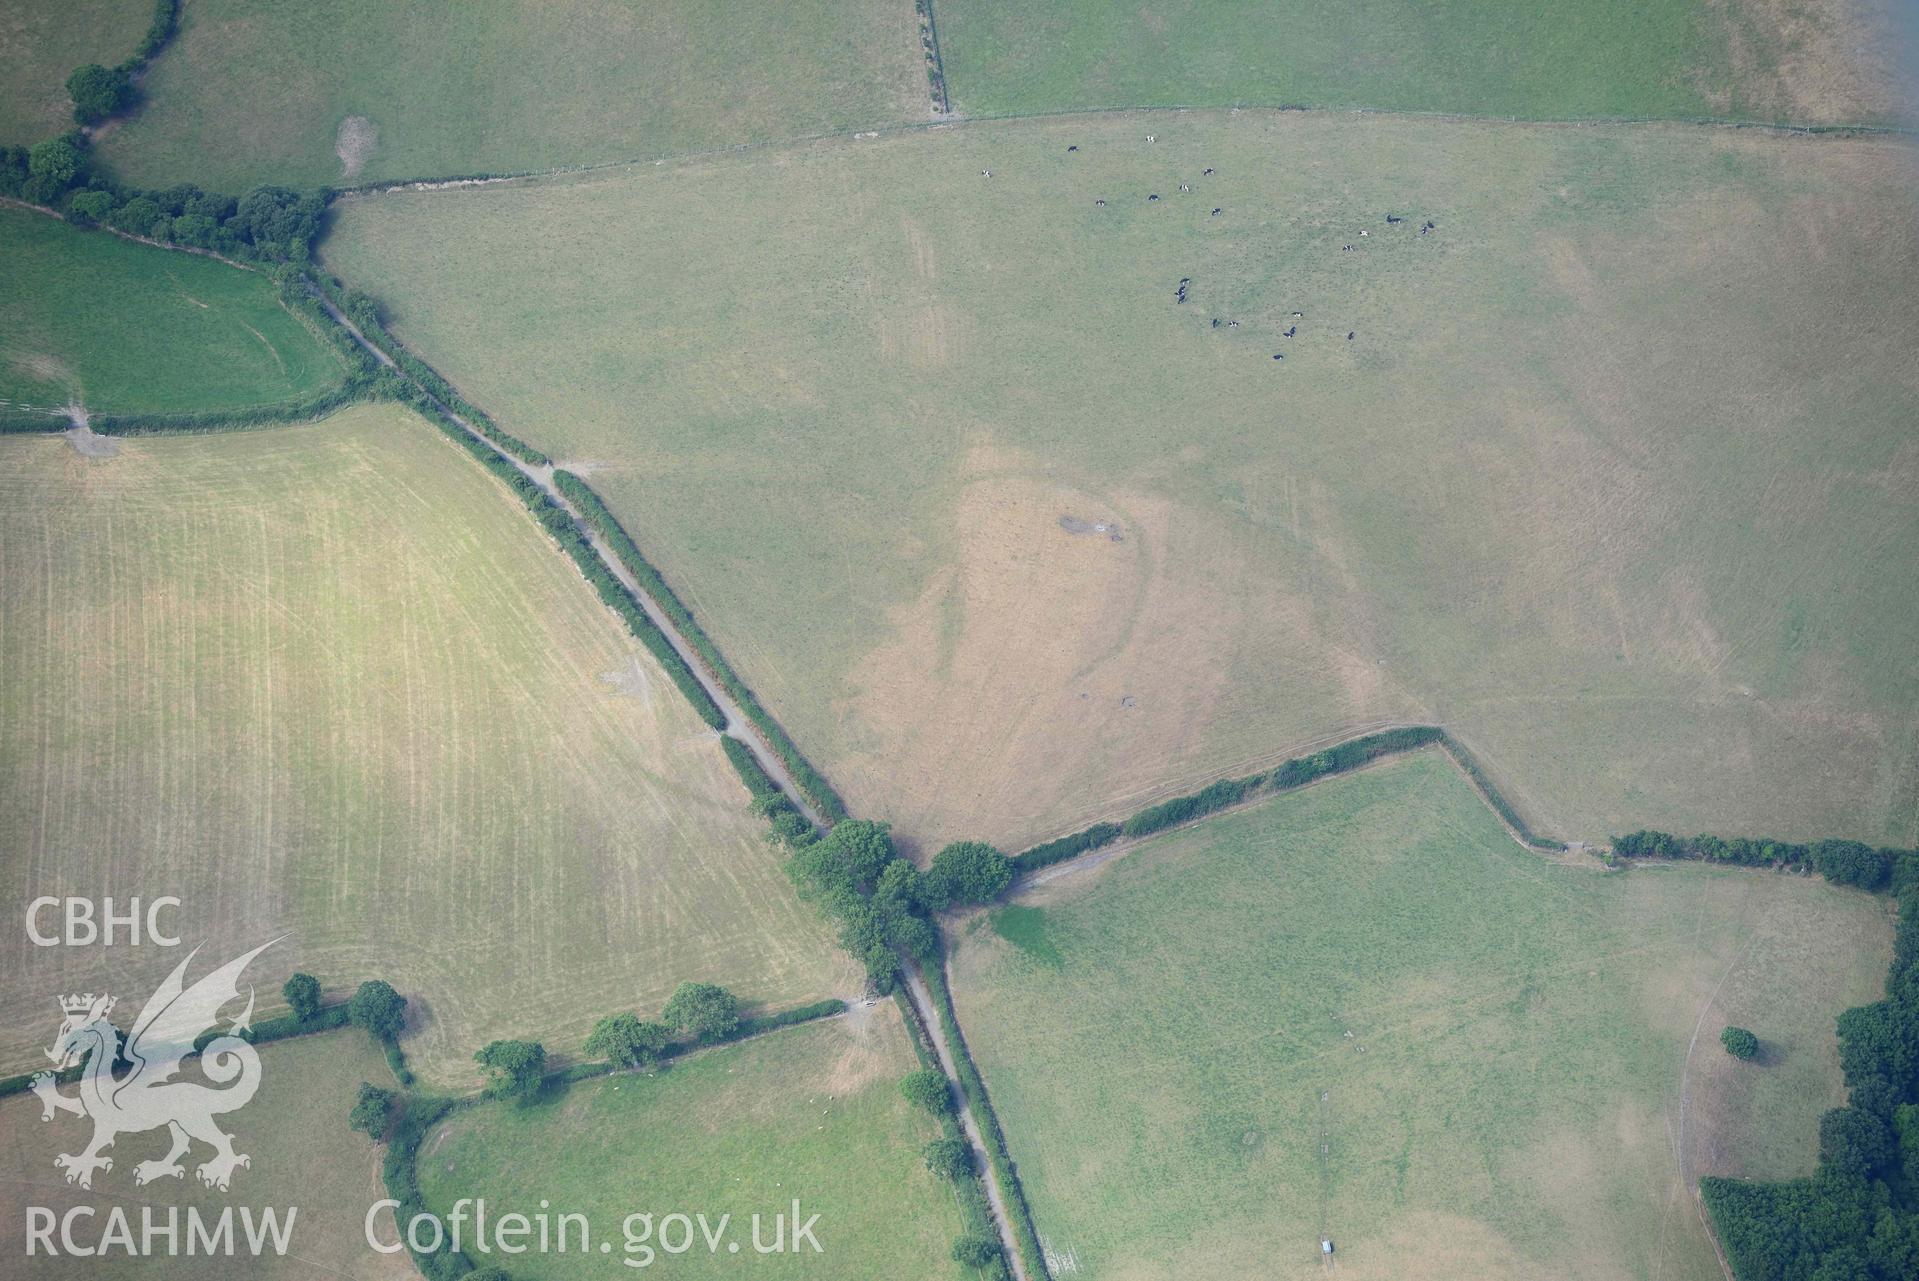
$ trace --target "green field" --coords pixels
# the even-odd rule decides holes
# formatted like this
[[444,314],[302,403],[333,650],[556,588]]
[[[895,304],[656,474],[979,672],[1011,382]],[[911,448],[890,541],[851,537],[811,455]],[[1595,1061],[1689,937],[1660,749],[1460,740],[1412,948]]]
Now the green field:
[[[847,992],[856,979],[815,910],[799,903],[714,736],[507,491],[410,410],[368,405],[306,426],[214,435],[120,439],[114,458],[83,458],[58,437],[0,438],[0,849],[0,889],[11,903],[45,895],[181,897],[174,925],[186,941],[227,957],[290,931],[263,961],[263,1005],[295,966],[337,988],[379,975],[413,999],[407,1050],[431,1079],[468,1083],[475,1049],[498,1036],[543,1036],[556,1053],[576,1052],[596,1016],[623,1009],[652,1016],[680,980],[720,981],[751,1002],[779,1008]],[[165,947],[34,948],[17,928],[0,941],[0,1066],[32,1062],[50,992],[108,990],[134,1001],[178,959]]]
[[[1100,870],[1065,877],[971,922],[954,962],[954,994],[1047,1246],[1086,1278],[1316,1275],[1322,1236],[1335,1240],[1339,1273],[1366,1278],[1720,1278],[1690,1183],[1702,1172],[1781,1177],[1811,1170],[1818,1114],[1842,1100],[1833,1019],[1880,992],[1891,939],[1883,901],[1796,877],[1692,865],[1636,868],[1625,875],[1548,861],[1517,846],[1443,757],[1428,753],[1298,792],[1154,841]],[[1755,1029],[1766,1049],[1756,1066],[1730,1060],[1715,1039],[1728,1022]]]
[[400,336],[511,429],[588,474],[796,739],[862,812],[890,817],[912,845],[976,836],[1014,848],[1385,718],[1444,723],[1483,756],[1544,831],[1588,840],[1639,827],[1912,841],[1919,815],[1919,509],[1915,506],[1919,260],[1913,156],[1906,144],[1681,127],[1524,126],[1243,112],[1131,115],[978,125],[478,190],[391,194],[345,202],[323,250],[328,267],[386,300]]
[[18,414],[21,406],[56,409],[73,403],[96,413],[178,413],[273,406],[328,389],[344,380],[345,366],[337,354],[281,303],[269,278],[198,255],[166,251],[98,231],[79,231],[56,219],[18,209],[0,208],[0,417]]
[[239,190],[263,182],[302,186],[522,171],[678,153],[926,118],[930,111],[913,7],[893,0],[812,0],[751,12],[716,0],[472,0],[449,6],[425,0],[196,0],[184,8],[178,39],[155,61],[144,83],[150,104],[105,139],[100,152],[118,177],[158,187],[189,179],[209,189]]
[[[935,1123],[904,1100],[897,1083],[918,1065],[897,1009],[884,1003],[849,1016],[714,1050],[647,1075],[622,1074],[574,1087],[564,1097],[528,1108],[498,1105],[456,1115],[423,1145],[419,1176],[429,1207],[445,1217],[460,1197],[484,1197],[492,1215],[542,1206],[586,1215],[595,1240],[611,1240],[614,1258],[676,1277],[811,1276],[847,1281],[965,1276],[947,1254],[962,1225],[951,1191],[925,1169],[918,1149],[939,1134]],[[697,1230],[687,1254],[641,1253],[644,1237],[628,1251],[622,1225],[631,1214],[651,1214],[656,1222],[674,1213],[733,1218],[727,1234],[740,1250],[710,1255]],[[515,1278],[605,1277],[623,1270],[590,1244],[589,1253],[523,1255],[509,1263]],[[794,1199],[801,1204],[800,1223],[816,1213],[819,1251],[759,1255],[752,1250],[752,1215],[762,1214],[761,1243],[774,1241],[773,1214],[786,1213],[790,1245]]]
[[72,103],[64,84],[71,71],[90,62],[113,66],[129,56],[145,34],[153,12],[153,0],[63,0],[56,4],[25,0],[0,6],[0,144],[30,145],[73,129]]
[[[191,1168],[210,1153],[196,1144],[183,1177],[136,1185],[133,1168],[139,1161],[163,1157],[168,1145],[165,1131],[122,1134],[112,1147],[113,1169],[96,1175],[91,1191],[69,1187],[52,1161],[55,1154],[81,1152],[91,1133],[90,1122],[64,1114],[43,1125],[38,1099],[23,1095],[0,1103],[0,1180],[10,1212],[0,1218],[0,1256],[8,1259],[8,1276],[38,1281],[93,1280],[183,1281],[189,1278],[300,1280],[323,1276],[361,1281],[405,1281],[418,1275],[405,1256],[382,1256],[363,1245],[363,1223],[370,1207],[386,1195],[380,1180],[380,1150],[344,1123],[362,1080],[391,1086],[392,1077],[371,1039],[356,1031],[340,1031],[262,1047],[259,1091],[246,1106],[218,1120],[253,1164],[236,1172],[227,1194],[202,1187]],[[129,1258],[118,1250],[101,1259],[42,1255],[27,1262],[23,1206],[45,1206],[61,1216],[77,1204],[96,1207],[95,1219],[75,1221],[82,1244],[98,1240],[111,1206],[127,1211],[137,1239],[142,1205],[164,1207],[195,1207],[211,1223],[227,1205],[297,1210],[286,1257]],[[50,997],[31,1020],[48,1043],[59,1026],[59,1011]],[[390,1216],[380,1222],[390,1235]]]
[[1112,107],[1244,105],[1427,111],[1525,118],[1729,118],[1816,123],[1892,120],[1899,110],[1893,0],[1586,0],[1579,4],[1516,5],[1507,0],[1361,0],[1336,4],[1318,0],[1186,0],[1143,6],[1091,0],[1036,6],[1012,0],[943,0],[937,10],[945,73],[955,109],[972,114],[1017,114]]

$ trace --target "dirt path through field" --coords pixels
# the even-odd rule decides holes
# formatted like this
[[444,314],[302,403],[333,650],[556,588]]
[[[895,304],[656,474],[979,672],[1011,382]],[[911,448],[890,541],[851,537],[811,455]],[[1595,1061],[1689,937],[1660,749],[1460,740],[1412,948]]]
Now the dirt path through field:
[[553,465],[534,466],[500,451],[483,433],[404,372],[323,294],[313,294],[328,315],[381,364],[399,373],[443,415],[538,485],[549,500],[573,517],[590,547],[617,581],[631,593],[651,621],[658,627],[726,718],[724,733],[746,745],[761,767],[816,827],[828,826],[791,777],[783,761],[710,672],[677,627],[572,504],[556,488]]

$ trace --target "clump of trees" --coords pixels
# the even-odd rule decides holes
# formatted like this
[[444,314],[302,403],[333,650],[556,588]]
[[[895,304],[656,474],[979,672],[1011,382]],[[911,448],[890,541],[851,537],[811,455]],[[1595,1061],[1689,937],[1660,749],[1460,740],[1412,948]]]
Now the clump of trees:
[[304,1022],[310,1021],[320,1012],[322,993],[321,985],[313,975],[297,971],[283,985],[282,993],[297,1020]]
[[386,1043],[395,1040],[404,1027],[406,1000],[385,980],[367,980],[360,985],[349,1003],[348,1016],[351,1023],[366,1030],[375,1041]]
[[382,1139],[389,1128],[398,1096],[394,1091],[364,1082],[360,1086],[356,1102],[349,1114],[349,1125],[352,1130],[365,1134],[376,1143]]
[[708,983],[682,982],[667,1002],[661,1017],[665,1024],[690,1039],[703,1044],[712,1044],[726,1039],[738,1029],[741,1022],[738,998],[722,987]]
[[951,843],[935,856],[925,877],[924,897],[929,908],[936,911],[955,906],[984,904],[997,898],[1013,880],[1013,866],[1003,853],[991,845],[974,841]]
[[602,1017],[587,1038],[584,1049],[588,1057],[607,1060],[621,1067],[638,1068],[650,1066],[659,1061],[672,1039],[672,1030],[664,1024],[644,1021],[629,1012]]
[[975,1172],[973,1153],[971,1148],[964,1140],[955,1138],[942,1138],[928,1143],[923,1149],[922,1155],[928,1169],[936,1175],[950,1181],[955,1181],[972,1176]]
[[1740,1060],[1752,1060],[1757,1056],[1760,1046],[1758,1038],[1749,1030],[1734,1026],[1728,1026],[1721,1031],[1721,1044],[1728,1054]]
[[1841,1064],[1848,1090],[1848,1103],[1823,1115],[1818,1128],[1819,1164],[1812,1177],[1772,1183],[1708,1177],[1700,1185],[1736,1275],[1745,1281],[1779,1278],[1815,1278],[1826,1281],[1906,1281],[1919,1275],[1919,885],[1907,884],[1901,891],[1893,960],[1883,1000],[1844,1012],[1838,1020]]
[[900,973],[899,952],[930,960],[938,954],[938,935],[929,918],[924,878],[911,862],[897,855],[887,823],[849,819],[836,824],[825,837],[799,845],[788,862],[788,869],[804,896],[816,902],[840,925],[840,944],[865,965],[871,982],[880,992],[892,992]]
[[950,1084],[944,1074],[931,1068],[922,1068],[907,1075],[901,1082],[901,1092],[910,1102],[936,1115],[944,1115],[953,1109],[953,1101]]
[[542,1043],[525,1040],[495,1040],[476,1053],[475,1058],[487,1077],[489,1092],[497,1096],[511,1098],[523,1106],[529,1104],[539,1096],[545,1074],[546,1052]]
[[89,64],[72,71],[66,82],[66,88],[72,100],[74,120],[83,125],[95,125],[127,109],[135,100],[135,91],[131,76],[124,68],[107,68],[98,64]]

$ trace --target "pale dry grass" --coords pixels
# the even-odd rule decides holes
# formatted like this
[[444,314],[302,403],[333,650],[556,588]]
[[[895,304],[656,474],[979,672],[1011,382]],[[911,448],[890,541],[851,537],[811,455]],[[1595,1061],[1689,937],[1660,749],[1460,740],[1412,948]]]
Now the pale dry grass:
[[[287,972],[304,967],[336,989],[383,976],[412,1000],[408,1050],[432,1078],[466,1082],[474,1049],[497,1036],[541,1036],[555,1053],[574,1052],[596,1016],[621,1009],[652,1015],[682,979],[725,983],[747,1000],[780,1007],[844,991],[854,976],[814,909],[798,903],[715,740],[513,498],[422,420],[397,408],[369,406],[302,427],[196,437],[123,439],[113,459],[83,459],[60,439],[5,438],[0,482],[0,842],[9,897],[180,895],[174,927],[212,963],[287,932],[249,976],[269,1009]],[[22,1066],[57,1024],[56,992],[109,989],[134,1008],[180,954],[153,947],[35,949],[18,930],[5,941],[0,1063]],[[600,678],[639,663],[648,679],[622,689]]]
[[[601,462],[593,481],[771,708],[859,812],[894,818],[921,849],[958,835],[1021,845],[1387,718],[1442,721],[1483,755],[1541,829],[1578,840],[1643,826],[1910,841],[1919,835],[1919,593],[1909,425],[1918,411],[1919,254],[1912,155],[1906,144],[1674,127],[1536,127],[1285,114],[1193,112],[989,124],[687,162],[584,179],[348,201],[325,251],[330,267],[389,302],[400,333],[477,401],[548,452]],[[1054,523],[1077,508],[1118,518],[1129,541],[1094,547]]]

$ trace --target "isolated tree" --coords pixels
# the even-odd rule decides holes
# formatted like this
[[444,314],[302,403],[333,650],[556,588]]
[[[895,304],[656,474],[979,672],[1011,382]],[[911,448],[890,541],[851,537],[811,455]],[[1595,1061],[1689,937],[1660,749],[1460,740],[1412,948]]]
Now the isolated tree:
[[923,1150],[923,1157],[928,1169],[936,1175],[949,1180],[957,1180],[970,1176],[974,1171],[972,1150],[965,1141],[958,1139],[939,1139],[928,1143]]
[[953,1260],[967,1267],[985,1268],[1000,1258],[1002,1251],[1001,1242],[986,1234],[968,1234],[957,1239],[951,1251]]
[[321,1006],[322,989],[315,976],[297,971],[283,985],[283,995],[295,1016],[301,1023],[310,1020],[318,1014]]
[[88,64],[73,71],[65,84],[73,103],[74,119],[84,125],[93,125],[121,112],[131,105],[134,95],[133,85],[127,72],[118,68],[109,69],[98,64]]
[[738,999],[722,987],[705,983],[682,982],[664,1007],[662,1018],[668,1026],[702,1043],[712,1043],[723,1039],[737,1029],[740,1020]]
[[349,1021],[366,1030],[376,1041],[389,1042],[396,1038],[404,1026],[406,1001],[385,980],[367,980],[359,986],[349,1004],[348,1013]]
[[953,906],[982,904],[997,898],[1009,885],[1013,877],[1013,865],[1000,850],[983,842],[966,841],[950,844],[936,855],[926,876],[926,904],[935,911]]
[[391,1090],[363,1082],[359,1088],[358,1098],[349,1115],[349,1128],[367,1135],[376,1142],[384,1136],[390,1123],[393,1107],[398,1096]]
[[603,1017],[598,1021],[585,1043],[585,1051],[589,1057],[602,1058],[625,1067],[641,1067],[656,1062],[671,1039],[671,1030],[663,1024],[643,1021],[630,1012]]
[[541,1043],[522,1040],[495,1040],[475,1054],[475,1058],[487,1075],[491,1092],[502,1096],[514,1098],[522,1104],[530,1103],[539,1093],[545,1072],[546,1051]]
[[1746,1029],[1734,1026],[1727,1026],[1721,1033],[1721,1042],[1727,1053],[1740,1060],[1750,1060],[1756,1057],[1759,1049],[1759,1041],[1755,1034]]
[[935,1114],[943,1114],[950,1110],[953,1102],[949,1083],[946,1077],[937,1070],[926,1068],[909,1073],[901,1082],[901,1092],[909,1101]]

